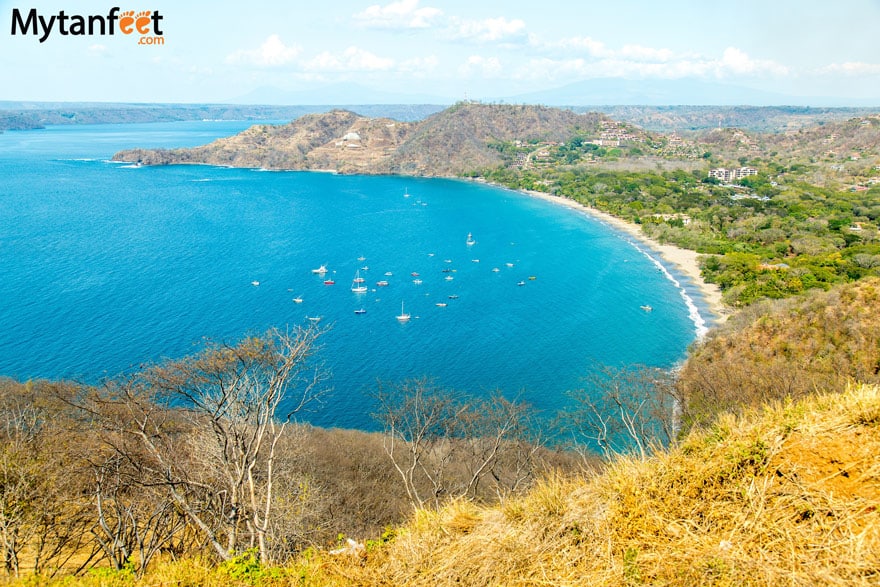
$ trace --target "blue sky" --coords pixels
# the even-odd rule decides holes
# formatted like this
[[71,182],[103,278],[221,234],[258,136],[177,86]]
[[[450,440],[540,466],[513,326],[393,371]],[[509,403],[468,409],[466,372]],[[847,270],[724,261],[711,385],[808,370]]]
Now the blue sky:
[[33,8],[47,17],[63,10],[69,15],[106,14],[115,2],[88,0],[35,0],[31,3],[1,0],[0,69],[3,78],[0,100],[171,102],[224,102],[274,89],[284,92],[320,91],[327,86],[353,88],[352,104],[364,88],[395,95],[436,97],[451,101],[466,98],[492,100],[604,77],[648,81],[667,80],[729,84],[792,96],[833,96],[880,103],[880,49],[876,40],[880,19],[880,0],[842,0],[838,2],[751,0],[720,3],[681,0],[581,2],[554,0],[513,1],[405,0],[377,3],[371,0],[281,1],[267,0],[196,2],[148,0],[118,5],[123,10],[158,10],[162,15],[164,45],[138,46],[135,36],[62,36],[55,31],[43,44],[32,36],[11,35],[12,8],[25,12]]

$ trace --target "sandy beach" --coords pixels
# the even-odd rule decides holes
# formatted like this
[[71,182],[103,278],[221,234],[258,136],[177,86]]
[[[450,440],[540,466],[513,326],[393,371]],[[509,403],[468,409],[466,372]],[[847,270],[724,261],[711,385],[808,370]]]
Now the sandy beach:
[[573,200],[540,192],[528,190],[516,190],[529,196],[574,209],[587,213],[618,230],[636,239],[658,253],[663,260],[673,265],[690,279],[697,289],[713,315],[713,319],[717,322],[723,322],[729,314],[729,309],[723,304],[720,288],[716,285],[705,282],[702,278],[697,260],[700,255],[694,251],[660,243],[646,236],[638,225],[628,222],[604,212],[583,205]]

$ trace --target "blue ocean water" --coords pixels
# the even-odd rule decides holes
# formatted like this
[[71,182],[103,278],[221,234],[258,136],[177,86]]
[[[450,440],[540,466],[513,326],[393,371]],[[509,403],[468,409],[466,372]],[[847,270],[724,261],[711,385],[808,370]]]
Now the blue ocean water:
[[[18,378],[71,378],[92,383],[146,363],[183,356],[199,349],[205,339],[234,342],[242,336],[319,317],[328,330],[321,338],[320,359],[331,374],[326,405],[307,419],[319,425],[373,429],[369,393],[381,381],[427,376],[446,386],[478,394],[500,389],[550,414],[565,404],[564,391],[581,387],[590,364],[671,366],[681,359],[700,326],[699,300],[685,279],[664,267],[649,252],[596,220],[574,211],[510,191],[468,181],[265,171],[198,166],[136,167],[107,161],[116,150],[136,146],[192,146],[247,128],[247,122],[169,123],[62,127],[0,134],[0,375]],[[368,292],[356,295],[350,288],[357,271],[365,280]],[[324,263],[330,272],[323,278],[310,271]],[[412,320],[398,323],[402,303]]]

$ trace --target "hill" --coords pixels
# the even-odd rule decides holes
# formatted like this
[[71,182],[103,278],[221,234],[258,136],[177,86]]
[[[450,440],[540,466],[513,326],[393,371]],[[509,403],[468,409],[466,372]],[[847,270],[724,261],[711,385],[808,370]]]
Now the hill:
[[153,165],[193,163],[274,169],[307,170],[333,169],[341,173],[435,175],[457,175],[484,166],[496,166],[502,163],[501,155],[490,144],[501,141],[561,142],[582,130],[595,130],[602,116],[595,114],[578,115],[570,111],[534,106],[488,105],[472,103],[461,103],[418,122],[407,123],[385,118],[372,119],[343,110],[304,116],[288,124],[279,126],[255,126],[235,136],[218,140],[208,145],[191,149],[123,151],[114,155],[114,160]]
[[504,162],[500,152],[489,145],[493,143],[518,141],[563,143],[577,133],[585,131],[597,131],[603,116],[594,113],[576,114],[568,110],[535,106],[462,103],[429,117],[414,127],[411,134],[392,157],[392,169],[398,173],[425,175],[454,175],[480,168],[499,166]]
[[234,136],[219,139],[207,145],[188,149],[131,150],[116,154],[113,160],[134,161],[147,165],[181,164],[194,163],[224,166],[275,169],[334,169],[344,172],[355,172],[360,169],[381,167],[388,154],[387,149],[396,147],[407,131],[409,125],[388,119],[370,119],[345,110],[334,110],[327,113],[305,115],[286,125],[256,125]]
[[785,300],[766,301],[737,314],[726,324],[711,331],[707,337],[692,348],[679,374],[686,423],[706,424],[721,413],[757,407],[764,403],[806,397],[820,389],[830,392],[843,392],[852,380],[880,385],[880,277],[867,277],[855,282]]

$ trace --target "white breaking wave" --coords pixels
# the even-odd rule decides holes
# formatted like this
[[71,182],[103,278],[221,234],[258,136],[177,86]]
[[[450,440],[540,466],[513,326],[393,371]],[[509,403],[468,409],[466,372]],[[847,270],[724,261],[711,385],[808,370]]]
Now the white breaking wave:
[[588,217],[610,228],[624,240],[652,262],[677,289],[685,304],[688,310],[688,315],[694,326],[697,339],[701,339],[708,333],[709,328],[697,305],[684,286],[672,275],[661,261],[652,255],[636,242],[628,237],[621,231],[606,222],[587,213],[583,213]]
[[626,239],[632,246],[651,261],[676,288],[681,296],[688,310],[688,316],[694,325],[697,338],[701,339],[708,333],[709,329],[695,302],[686,289],[668,270],[659,259],[653,256],[636,242]]

